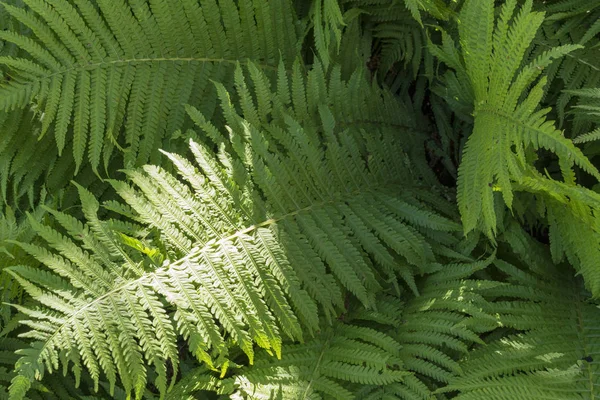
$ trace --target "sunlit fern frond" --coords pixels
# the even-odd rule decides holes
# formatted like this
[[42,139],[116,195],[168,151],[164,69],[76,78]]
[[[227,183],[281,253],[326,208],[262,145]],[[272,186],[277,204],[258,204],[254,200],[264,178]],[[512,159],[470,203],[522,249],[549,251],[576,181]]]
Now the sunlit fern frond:
[[[160,240],[144,245],[110,227],[111,222],[97,219],[98,201],[80,186],[85,225],[67,214],[51,211],[61,230],[30,221],[47,244],[47,248],[25,243],[19,244],[53,272],[18,265],[7,269],[39,305],[34,307],[16,307],[29,317],[23,322],[31,329],[24,336],[34,340],[30,349],[21,350],[17,368],[20,375],[13,380],[11,393],[24,393],[31,381],[70,362],[78,380],[84,365],[97,383],[102,374],[114,386],[118,376],[126,392],[141,395],[152,367],[156,387],[164,394],[168,385],[167,363],[175,368],[178,362],[175,344],[178,335],[185,337],[192,353],[210,368],[226,370],[231,346],[242,350],[253,364],[256,344],[280,358],[284,338],[300,340],[320,329],[319,315],[330,321],[343,311],[346,297],[353,296],[366,307],[372,307],[382,283],[400,289],[401,281],[417,292],[414,275],[423,273],[438,252],[445,253],[454,245],[459,225],[434,210],[452,211],[442,199],[419,188],[396,134],[387,131],[384,115],[397,102],[380,95],[372,99],[381,108],[372,115],[360,113],[372,128],[368,130],[360,124],[344,127],[344,113],[353,111],[315,103],[313,99],[327,100],[327,93],[356,100],[377,93],[375,88],[364,91],[360,73],[346,83],[334,72],[331,78],[318,65],[308,73],[308,80],[289,79],[281,68],[275,91],[258,67],[251,63],[245,75],[241,67],[235,71],[235,93],[229,94],[223,85],[216,83],[227,130],[218,130],[197,109],[187,109],[203,132],[187,134],[205,141],[189,143],[194,162],[176,154],[164,153],[176,167],[180,180],[156,165],[127,171],[131,183],[112,181],[114,187],[127,203],[136,221],[158,231]],[[333,115],[342,114],[339,123]]]
[[[174,393],[181,397],[190,396],[195,392],[203,390],[229,395],[233,399],[390,399],[431,399],[435,391],[462,373],[459,360],[467,354],[473,343],[483,343],[478,335],[496,327],[496,318],[488,313],[488,302],[478,292],[488,282],[469,279],[473,274],[483,270],[494,260],[494,256],[480,261],[433,265],[432,275],[420,283],[421,296],[413,297],[404,301],[399,297],[387,294],[378,296],[375,308],[368,309],[353,301],[349,302],[348,311],[339,318],[332,327],[325,328],[314,338],[302,344],[283,345],[282,360],[276,361],[265,355],[258,355],[255,365],[232,369],[232,377],[220,378],[206,369],[199,368],[177,385]],[[489,282],[495,287],[497,282]]]
[[402,381],[409,373],[402,369],[402,363],[399,357],[400,345],[389,336],[375,329],[336,322],[333,327],[323,331],[314,339],[304,344],[286,346],[283,350],[287,356],[279,362],[267,357],[260,357],[248,371],[235,377],[236,392],[232,395],[255,400],[266,400],[275,398],[288,399],[311,399],[328,398],[342,400],[351,400],[357,397],[350,389],[352,384],[383,386]]

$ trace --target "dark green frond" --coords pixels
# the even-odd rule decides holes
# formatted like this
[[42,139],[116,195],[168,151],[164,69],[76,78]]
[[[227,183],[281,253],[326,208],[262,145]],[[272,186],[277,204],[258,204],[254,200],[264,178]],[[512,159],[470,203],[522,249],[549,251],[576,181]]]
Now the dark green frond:
[[[0,38],[22,50],[16,55],[0,57],[0,63],[13,78],[0,84],[1,110],[10,111],[28,107],[36,110],[33,136],[53,137],[59,155],[68,151],[75,167],[68,172],[76,175],[82,165],[89,164],[97,174],[102,161],[106,169],[115,149],[125,149],[123,163],[127,166],[139,166],[151,160],[157,161],[158,148],[169,146],[171,133],[181,127],[185,117],[184,104],[192,104],[211,117],[216,104],[216,94],[209,80],[217,80],[229,86],[236,61],[252,59],[263,69],[273,69],[282,57],[289,65],[296,58],[299,47],[295,16],[290,2],[286,1],[272,5],[259,1],[240,2],[207,0],[199,2],[195,0],[139,2],[78,0],[66,1],[24,0],[25,8],[4,3],[3,8],[12,18],[31,30],[32,36],[13,29],[1,32]],[[30,173],[34,180],[52,169],[52,165],[45,164]],[[31,153],[26,147],[11,150],[20,158]],[[17,178],[18,169],[5,175]],[[18,137],[18,146],[24,146],[23,137]]]
[[490,303],[490,311],[496,315],[501,326],[517,333],[502,336],[471,352],[460,365],[465,374],[452,379],[444,392],[459,391],[458,399],[556,398],[591,399],[596,391],[599,380],[596,360],[599,356],[600,344],[596,334],[599,321],[598,308],[594,302],[587,301],[578,281],[547,268],[543,277],[502,260],[497,260],[494,266],[507,276],[507,282],[488,290],[479,291],[486,297],[497,297],[497,301]]

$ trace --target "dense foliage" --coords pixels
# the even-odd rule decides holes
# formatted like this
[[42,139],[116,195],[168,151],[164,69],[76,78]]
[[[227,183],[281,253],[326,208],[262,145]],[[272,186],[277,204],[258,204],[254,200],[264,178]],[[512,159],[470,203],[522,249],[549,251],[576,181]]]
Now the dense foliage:
[[0,6],[0,291],[0,399],[478,399],[595,399],[600,380],[600,0],[5,0]]

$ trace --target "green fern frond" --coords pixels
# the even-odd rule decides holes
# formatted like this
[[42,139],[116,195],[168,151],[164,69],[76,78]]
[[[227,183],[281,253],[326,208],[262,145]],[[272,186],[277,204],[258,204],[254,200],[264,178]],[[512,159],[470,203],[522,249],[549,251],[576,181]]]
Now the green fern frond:
[[51,135],[55,140],[58,153],[69,150],[75,162],[75,175],[86,159],[96,174],[103,159],[106,167],[115,148],[126,148],[123,164],[139,166],[158,157],[156,149],[169,143],[167,135],[180,128],[185,116],[183,104],[188,103],[195,105],[208,115],[212,115],[216,98],[210,79],[230,83],[235,61],[253,59],[264,68],[274,68],[281,57],[289,63],[295,59],[299,48],[295,16],[289,1],[265,4],[261,1],[244,1],[237,4],[229,0],[183,1],[154,1],[148,4],[138,2],[77,0],[73,3],[67,1],[25,0],[26,7],[17,7],[6,3],[2,6],[14,19],[30,29],[33,35],[26,35],[16,31],[2,31],[0,38],[17,46],[24,54],[1,57],[0,64],[6,67],[13,79],[0,85],[0,108],[7,111],[32,105],[37,111],[41,126],[40,136]]
[[[164,394],[168,385],[167,361],[175,368],[178,363],[175,345],[177,334],[185,337],[193,354],[210,368],[225,368],[230,346],[239,347],[253,364],[255,344],[280,358],[283,350],[283,336],[298,340],[318,329],[318,306],[329,321],[343,311],[345,293],[352,293],[364,306],[371,307],[382,282],[402,278],[415,291],[414,277],[436,258],[429,239],[447,233],[446,246],[452,246],[459,225],[433,211],[435,202],[428,198],[407,200],[397,194],[416,184],[406,172],[408,158],[399,157],[403,148],[386,130],[385,113],[394,103],[365,118],[372,127],[368,135],[361,124],[343,128],[345,109],[328,109],[321,101],[329,95],[356,98],[374,91],[364,91],[358,75],[346,84],[334,72],[329,82],[319,65],[309,72],[307,82],[292,74],[291,83],[283,72],[275,91],[256,65],[249,65],[250,89],[242,70],[235,73],[236,100],[245,118],[239,115],[230,95],[220,83],[216,85],[228,131],[217,130],[199,111],[189,107],[190,114],[214,145],[189,142],[195,164],[176,154],[164,153],[175,164],[180,180],[155,165],[127,171],[131,184],[112,180],[112,184],[136,214],[135,220],[157,230],[167,251],[162,265],[112,230],[96,216],[100,204],[85,188],[78,186],[86,225],[62,212],[52,211],[61,231],[30,221],[51,250],[24,242],[19,245],[54,272],[49,274],[18,266],[7,269],[39,304],[38,308],[15,306],[29,318],[24,322],[30,329],[24,336],[34,340],[30,349],[22,350],[12,391],[16,399],[24,378],[32,380],[58,369],[58,354],[64,354],[78,376],[83,364],[97,384],[101,376],[106,376],[113,390],[118,376],[125,391],[140,397],[152,368],[156,387]],[[383,266],[381,277],[374,268],[373,261]],[[343,378],[351,378],[352,367]],[[337,122],[334,112],[343,115]],[[176,308],[170,315],[167,306]]]
[[[493,238],[496,231],[496,216],[493,192],[499,190],[507,206],[511,208],[513,201],[513,182],[520,180],[526,165],[530,162],[525,155],[526,148],[550,150],[559,157],[566,173],[575,164],[599,179],[600,174],[596,168],[571,141],[565,138],[546,117],[548,110],[538,110],[546,79],[537,79],[554,58],[560,57],[578,48],[576,45],[567,45],[553,49],[541,54],[527,65],[521,66],[525,54],[543,20],[543,13],[531,12],[532,2],[527,1],[513,19],[516,1],[508,1],[503,5],[495,25],[493,1],[467,1],[461,10],[459,27],[464,65],[459,70],[464,70],[469,77],[474,95],[474,129],[465,146],[458,176],[458,201],[465,233],[477,228]],[[525,98],[523,93],[530,85],[534,86]]]
[[385,16],[384,18],[394,18],[394,14],[404,11],[408,11],[412,17],[421,25],[423,24],[422,19],[422,12],[428,13],[436,18],[443,20],[447,20],[452,13],[450,6],[447,1],[439,0],[403,0],[401,5],[399,0],[342,0],[343,3],[349,4],[353,7],[363,8],[378,18]]
[[523,178],[520,185],[523,189],[533,193],[539,193],[546,197],[538,206],[542,218],[546,217],[549,228],[550,250],[555,263],[561,262],[566,258],[579,274],[583,276],[586,286],[592,293],[594,297],[600,296],[600,277],[597,266],[600,259],[600,223],[597,216],[600,209],[600,195],[593,191],[577,185],[550,180],[532,171],[531,176]]
[[579,144],[594,141],[600,139],[600,117],[600,88],[587,88],[585,89],[565,91],[570,94],[578,97],[579,101],[573,108],[572,113],[577,118],[577,122],[583,123],[584,121],[589,123],[585,125],[596,127],[593,131],[581,134],[574,138],[572,142]]
[[408,374],[402,370],[402,365],[398,355],[399,346],[392,338],[372,329],[337,322],[333,327],[325,331],[309,342],[299,345],[289,345],[284,348],[286,356],[282,361],[273,362],[271,358],[261,357],[257,359],[255,365],[242,374],[235,377],[238,393],[252,399],[289,398],[320,398],[321,394],[334,399],[355,399],[354,394],[346,388],[352,383],[367,385],[387,385],[400,381]]
[[331,326],[327,326],[314,338],[303,344],[284,344],[283,352],[286,356],[281,360],[274,360],[266,354],[258,354],[254,365],[240,368],[233,368],[234,375],[223,379],[217,377],[204,368],[198,368],[190,373],[176,385],[174,389],[166,398],[172,399],[193,398],[195,392],[204,391],[225,395],[233,399],[319,399],[324,397],[335,399],[353,399],[361,393],[354,390],[358,387],[387,387],[411,377],[402,367],[398,354],[400,346],[390,336],[376,330],[362,326],[337,321]]
[[[12,279],[9,274],[4,271],[5,267],[17,264],[34,263],[35,261],[25,252],[21,249],[13,242],[18,241],[33,242],[36,235],[28,221],[20,217],[11,208],[6,207],[0,215],[0,298],[2,298],[3,303],[0,307],[0,336],[5,335],[14,329],[15,320],[10,306],[4,302],[11,302],[15,301],[22,296],[22,291],[17,282]],[[34,212],[36,221],[42,219],[46,212],[41,207],[37,207]]]
[[598,128],[594,130],[594,131],[577,136],[573,141],[574,143],[578,144],[585,143],[593,141],[600,140],[600,128]]
[[356,389],[355,398],[366,399],[431,399],[437,388],[444,387],[447,382],[462,374],[459,360],[467,354],[474,343],[482,343],[479,335],[496,327],[496,320],[489,312],[488,301],[478,293],[479,289],[496,283],[470,279],[473,275],[487,268],[494,260],[494,255],[487,259],[473,262],[434,265],[432,274],[420,283],[420,296],[408,299],[404,304],[395,298],[387,296],[378,299],[377,310],[358,309],[349,316],[354,323],[376,323],[378,327],[392,327],[382,329],[396,340],[400,346],[399,355],[404,367],[410,374],[401,381],[382,386],[363,386]]
[[599,380],[596,361],[600,347],[596,333],[599,322],[597,304],[588,301],[577,280],[559,273],[544,264],[543,276],[503,260],[497,260],[494,265],[507,277],[507,282],[489,290],[480,291],[483,296],[500,299],[489,304],[489,310],[498,316],[498,323],[519,333],[501,337],[471,352],[460,365],[465,374],[452,379],[443,392],[460,391],[456,399],[557,398],[592,398]]
[[311,3],[310,18],[314,34],[315,47],[318,55],[326,68],[329,66],[331,55],[338,52],[341,44],[343,27],[346,25],[338,0],[317,0]]
[[[411,79],[415,79],[419,74],[423,74],[430,78],[433,76],[433,59],[426,46],[426,32],[423,28],[423,24],[431,23],[435,20],[428,15],[422,15],[423,11],[445,21],[452,15],[452,11],[444,1],[433,1],[407,0],[403,2],[390,0],[371,1],[357,0],[343,0],[343,4],[348,14],[353,11],[360,12],[360,17],[362,36],[370,41],[374,41],[371,52],[366,60],[372,72],[377,72],[378,76],[394,91]],[[347,35],[353,39],[353,46],[360,39]],[[344,64],[351,63],[351,60],[344,59]]]
[[[550,82],[557,82],[564,89],[560,92],[550,93],[552,97],[545,100],[555,104],[561,124],[567,123],[568,109],[573,98],[572,90],[597,86],[600,84],[600,56],[597,49],[600,44],[598,36],[600,29],[600,1],[596,0],[584,1],[561,1],[538,5],[547,15],[544,23],[535,41],[538,48],[534,50],[533,55],[557,46],[568,44],[578,44],[584,47],[551,64],[547,73],[550,78]],[[584,121],[579,121],[575,118],[571,127],[575,134],[580,134],[590,128]]]

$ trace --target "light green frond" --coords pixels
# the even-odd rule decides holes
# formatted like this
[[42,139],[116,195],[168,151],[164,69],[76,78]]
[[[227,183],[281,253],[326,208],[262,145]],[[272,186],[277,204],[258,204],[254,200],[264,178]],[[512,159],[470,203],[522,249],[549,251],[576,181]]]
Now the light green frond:
[[[216,155],[210,143],[189,142],[194,163],[179,155],[165,152],[180,178],[155,165],[126,171],[130,183],[110,181],[128,206],[107,203],[107,207],[158,233],[141,241],[111,227],[121,227],[98,217],[100,204],[91,193],[78,184],[85,224],[62,212],[50,211],[61,229],[30,221],[49,249],[24,242],[19,245],[54,272],[39,276],[13,266],[9,269],[40,307],[18,307],[28,318],[26,336],[35,340],[19,363],[19,375],[32,379],[58,369],[57,355],[81,349],[81,360],[96,384],[106,376],[112,389],[119,380],[124,390],[139,399],[149,378],[162,394],[178,369],[176,339],[182,336],[197,359],[211,369],[226,371],[232,348],[240,349],[252,364],[267,363],[264,353],[281,358],[286,350],[285,339],[300,340],[321,330],[320,317],[331,323],[345,308],[345,298],[356,298],[366,309],[375,307],[375,295],[392,281],[399,291],[399,276],[416,292],[415,276],[436,260],[431,241],[438,235],[445,235],[447,246],[456,242],[457,224],[437,211],[435,195],[402,198],[403,189],[419,191],[411,177],[401,172],[411,161],[399,157],[403,147],[390,133],[388,113],[401,106],[354,76],[350,82],[337,81],[316,65],[305,82],[296,82],[296,101],[304,103],[292,114],[276,99],[277,94],[256,66],[249,66],[250,81],[240,70],[235,75],[237,93],[217,87],[228,129],[218,132],[197,109],[189,108],[190,114],[218,148]],[[383,369],[378,351],[364,359],[375,364],[364,367],[355,360],[366,355],[359,352],[323,366],[323,376],[310,384],[318,391],[328,390],[328,383],[337,380],[376,385],[395,382],[405,374]],[[360,97],[366,102],[373,95],[380,109],[362,116],[370,123],[377,120],[367,136],[365,126],[345,127],[344,109],[327,108],[326,98]],[[397,344],[385,334],[366,327],[335,328],[353,343],[365,342],[391,353]],[[239,101],[254,125],[238,113]],[[384,265],[384,275],[377,272],[375,263]],[[123,226],[125,231],[138,230],[133,224]],[[310,91],[321,95],[301,97]],[[56,274],[64,279],[52,283]],[[252,93],[243,81],[251,82]]]
[[[491,238],[495,237],[497,221],[495,207],[494,191],[500,191],[506,205],[511,208],[514,200],[513,185],[521,180],[529,160],[523,154],[527,148],[550,150],[559,157],[567,175],[574,164],[599,179],[599,171],[581,151],[546,119],[547,110],[537,111],[544,92],[545,78],[535,81],[553,58],[560,57],[578,48],[578,45],[558,47],[541,54],[528,65],[521,67],[526,52],[543,20],[543,14],[531,11],[532,2],[526,2],[513,18],[515,3],[508,1],[502,7],[495,27],[493,1],[467,1],[461,11],[459,28],[465,68],[474,92],[474,123],[473,132],[466,143],[458,173],[458,202],[466,233],[478,228]],[[534,84],[527,97],[523,97],[523,91]]]

